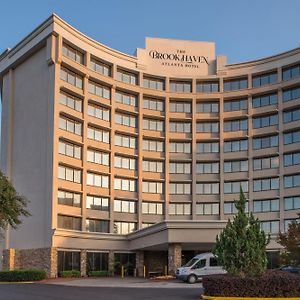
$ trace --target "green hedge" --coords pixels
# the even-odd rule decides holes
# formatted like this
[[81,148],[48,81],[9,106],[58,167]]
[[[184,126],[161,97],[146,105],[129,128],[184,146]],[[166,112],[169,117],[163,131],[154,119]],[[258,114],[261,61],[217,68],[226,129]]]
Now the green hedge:
[[72,270],[70,271],[64,271],[60,272],[60,277],[65,278],[77,278],[81,277],[81,275],[80,271]]
[[9,282],[35,281],[39,281],[45,279],[46,277],[46,273],[44,270],[40,270],[31,269],[27,270],[19,270],[5,271],[1,271],[0,274],[0,281]]
[[108,271],[90,271],[88,274],[89,277],[104,277],[108,276]]

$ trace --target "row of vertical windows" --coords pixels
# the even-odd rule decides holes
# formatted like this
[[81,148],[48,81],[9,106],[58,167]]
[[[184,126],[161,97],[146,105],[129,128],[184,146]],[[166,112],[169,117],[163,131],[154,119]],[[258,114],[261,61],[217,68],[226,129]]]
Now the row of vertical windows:
[[118,124],[135,128],[137,127],[137,118],[134,116],[129,115],[125,114],[116,113],[115,116],[115,120],[116,124]]
[[79,112],[82,112],[82,100],[79,98],[62,91],[60,93],[60,99],[59,97],[60,104],[64,105]]
[[236,111],[243,110],[247,110],[248,108],[248,103],[247,99],[242,99],[238,100],[226,100],[224,103],[224,112]]
[[97,151],[96,150],[88,149],[87,152],[87,161],[92,162],[98,164],[109,166],[109,158],[110,154],[108,153]]
[[164,150],[164,142],[160,141],[152,140],[145,140],[144,138],[143,143],[143,150],[150,151],[163,152]]
[[298,174],[294,174],[296,175],[288,175],[284,176],[284,187],[287,188],[297,187],[300,186],[300,175]]
[[105,121],[110,121],[110,113],[109,109],[98,105],[88,103],[88,115],[91,116],[92,116]]
[[210,82],[201,82],[197,83],[196,88],[197,92],[202,93],[212,93],[219,92],[219,83],[214,81]]
[[292,100],[300,98],[300,87],[296,87],[294,88],[288,89],[283,91],[283,102],[285,102],[292,101]]
[[236,131],[247,130],[248,128],[248,120],[246,119],[242,120],[237,120],[225,121],[224,124],[224,132],[229,132]]
[[73,60],[81,64],[85,63],[84,62],[84,57],[83,53],[76,49],[65,43],[63,43],[62,50],[62,54],[67,57],[68,57]]
[[107,131],[97,128],[91,127],[89,126],[87,130],[87,137],[90,139],[101,142],[106,143],[108,144],[110,141],[110,135],[109,131]]
[[191,184],[189,183],[170,183],[169,186],[169,193],[172,194],[191,194]]
[[260,97],[255,97],[253,98],[252,103],[253,108],[263,107],[265,106],[272,105],[276,105],[278,103],[278,99],[277,94],[267,94],[269,95],[258,96]]
[[224,141],[224,152],[233,152],[244,151],[248,150],[248,140],[233,140],[231,141]]
[[[198,143],[197,144],[197,153],[219,153],[219,142],[200,142]],[[225,147],[224,148],[225,150]]]
[[196,214],[199,215],[219,215],[219,203],[197,203],[196,206]]
[[273,156],[275,157],[269,157],[259,158],[253,159],[253,170],[261,170],[265,169],[278,168],[279,166],[279,157],[277,156]]
[[72,119],[70,119],[64,116],[60,116],[59,121],[59,128],[66,131],[73,133],[77,135],[82,135],[82,123],[80,122],[78,122]]
[[136,180],[132,179],[120,178],[115,178],[114,181],[114,189],[117,190],[128,191],[135,192],[137,191],[137,187]]
[[253,76],[252,81],[252,85],[254,88],[257,87],[266,85],[273,84],[277,83],[277,73],[268,73],[270,74],[266,74],[255,76]]
[[143,101],[143,108],[146,109],[160,111],[164,111],[164,103],[163,101],[151,98],[144,98]]
[[135,95],[130,94],[122,92],[117,91],[116,94],[116,102],[123,104],[130,105],[136,107],[137,105],[137,96]]
[[174,203],[170,203],[169,206],[169,214],[172,215],[190,215],[191,213],[191,204]]
[[90,62],[90,68],[95,71],[103,75],[107,76],[111,76],[111,67],[110,65],[103,62],[99,60],[97,60],[92,58]]
[[134,137],[132,137],[124,135],[116,134],[115,137],[115,145],[118,146],[129,148],[136,149],[137,141],[138,140]]
[[253,118],[253,128],[261,128],[271,126],[278,125],[278,114],[274,114],[276,115],[270,115],[262,117],[259,117]]
[[66,141],[60,140],[59,143],[59,153],[67,156],[76,158],[77,159],[81,159],[81,153],[82,149],[81,147]]
[[137,211],[137,203],[136,201],[118,200],[115,199],[114,202],[114,210],[115,212],[130,213],[136,213]]
[[81,170],[75,169],[73,168],[60,165],[59,164],[58,171],[58,178],[64,180],[73,182],[77,183],[81,183]]
[[81,223],[81,218],[77,217],[66,216],[62,215],[58,215],[57,222],[58,228],[73,230],[77,230],[80,231],[82,230]]
[[121,168],[125,169],[136,170],[137,166],[136,159],[134,158],[125,157],[121,156],[115,156],[115,162],[114,166],[117,168]]
[[[224,205],[224,214],[236,214],[237,212],[236,205],[235,207],[235,202],[225,202]],[[245,211],[248,212],[249,210],[249,202],[246,202],[246,204]]]
[[61,190],[58,190],[58,204],[66,205],[70,206],[81,207],[81,194],[78,193]]
[[170,122],[169,127],[170,132],[188,133],[192,132],[191,131],[191,123],[183,122]]
[[267,234],[277,234],[279,231],[279,221],[261,221],[261,229]]
[[190,93],[192,91],[192,87],[191,83],[182,81],[170,81],[170,92],[186,93]]
[[200,102],[202,103],[197,103],[196,107],[196,111],[202,113],[218,113],[219,111],[219,103],[217,102]]
[[253,190],[254,192],[272,190],[279,189],[279,178],[267,178],[263,179],[257,179],[253,180]]
[[244,192],[248,192],[248,181],[231,181],[229,182],[224,182],[224,193],[239,193],[241,188],[242,188]]
[[164,122],[162,121],[151,119],[143,119],[143,129],[155,131],[160,131],[161,133],[164,129]]
[[162,79],[155,78],[151,77],[144,77],[143,80],[143,86],[150,89],[161,90],[162,92],[165,88],[165,81]]
[[273,135],[275,136],[270,136],[259,138],[253,138],[253,149],[255,150],[267,148],[278,146],[279,138],[278,140],[278,135]]
[[87,185],[98,187],[107,188],[109,188],[109,176],[107,175],[102,175],[94,173],[88,172],[87,175]]
[[287,132],[289,133],[284,133],[284,143],[285,145],[295,143],[300,141],[300,130],[295,130],[297,131]]
[[266,212],[274,212],[279,211],[279,199],[268,199],[266,200],[254,200],[253,205],[253,211],[257,213]]
[[219,183],[197,183],[196,186],[196,194],[203,194],[201,195],[210,194],[219,194]]
[[218,133],[219,131],[219,122],[215,121],[217,122],[203,122],[197,123],[197,132],[204,133]]
[[162,182],[148,181],[143,181],[142,184],[142,189],[143,193],[147,193],[162,194],[163,192],[163,184]]
[[196,169],[197,174],[218,174],[219,172],[219,163],[217,162],[211,163],[205,162],[207,163],[198,163],[197,162]]
[[248,85],[248,83],[247,79],[243,78],[239,78],[241,79],[236,79],[225,81],[224,82],[224,91],[230,91],[243,89],[247,89]]
[[232,161],[224,162],[224,171],[225,173],[238,172],[248,171],[248,161],[246,160],[242,160],[240,161]]
[[300,108],[296,108],[298,109],[288,110],[290,111],[284,111],[283,114],[283,122],[286,123],[295,121],[300,120]]
[[109,233],[109,221],[107,220],[102,220],[90,219],[86,219],[86,231],[89,232],[98,232]]
[[82,76],[77,74],[70,70],[66,68],[61,68],[60,75],[60,79],[67,82],[72,85],[78,88],[82,89],[83,87],[83,80]]
[[187,142],[170,142],[170,147],[169,149],[171,153],[191,153],[191,143]]
[[137,230],[137,223],[131,222],[125,222],[118,221],[114,222],[114,233],[119,234],[128,234],[136,230]]
[[170,112],[185,113],[191,113],[191,103],[185,102],[181,102],[175,101],[177,102],[170,102]]
[[169,165],[169,170],[170,174],[191,174],[191,163],[185,163],[175,162],[171,162]]
[[300,152],[296,152],[294,153],[284,154],[284,165],[285,167],[289,166],[296,165],[300,164]]
[[162,215],[163,213],[163,205],[162,203],[148,202],[142,202],[142,213],[145,214],[149,214]]
[[106,86],[95,82],[89,81],[89,93],[93,94],[106,99],[111,99],[111,92],[110,88]]
[[95,210],[108,211],[109,211],[109,198],[105,197],[94,196],[88,195],[86,201],[86,208]]
[[159,173],[163,172],[163,162],[159,161],[153,161],[143,160],[143,171],[148,172],[155,172]]
[[118,69],[117,72],[116,76],[117,80],[130,84],[135,85],[139,84],[138,83],[138,75],[134,73],[123,70]]
[[289,68],[284,68],[282,71],[282,78],[284,81],[292,79],[300,76],[300,65],[294,65],[296,66],[287,67]]

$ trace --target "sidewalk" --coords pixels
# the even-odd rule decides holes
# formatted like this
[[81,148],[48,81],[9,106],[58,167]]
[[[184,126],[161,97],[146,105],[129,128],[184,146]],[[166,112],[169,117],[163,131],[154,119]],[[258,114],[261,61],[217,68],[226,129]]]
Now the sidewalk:
[[74,279],[72,278],[68,279],[64,279],[60,278],[47,280],[41,283],[60,285],[82,287],[104,287],[143,288],[202,288],[202,283],[198,282],[194,284],[189,284],[175,279],[173,280],[157,280],[141,278],[135,278],[127,277],[129,278],[111,277],[106,278],[84,278]]

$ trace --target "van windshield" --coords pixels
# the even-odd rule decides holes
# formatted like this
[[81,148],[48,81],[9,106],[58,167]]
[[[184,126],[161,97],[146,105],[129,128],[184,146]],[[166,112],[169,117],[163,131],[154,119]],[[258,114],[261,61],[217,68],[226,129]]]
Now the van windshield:
[[188,262],[188,263],[183,266],[184,267],[190,267],[194,265],[199,259],[195,258],[194,258],[192,259]]

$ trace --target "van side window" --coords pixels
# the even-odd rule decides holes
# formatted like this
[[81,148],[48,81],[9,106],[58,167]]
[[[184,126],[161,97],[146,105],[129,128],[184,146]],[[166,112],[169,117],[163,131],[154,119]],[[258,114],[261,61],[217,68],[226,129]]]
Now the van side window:
[[201,259],[203,260],[198,261],[193,268],[193,269],[197,269],[202,268],[206,266],[206,259]]
[[218,263],[216,258],[212,257],[210,259],[210,265],[211,267],[218,266]]

